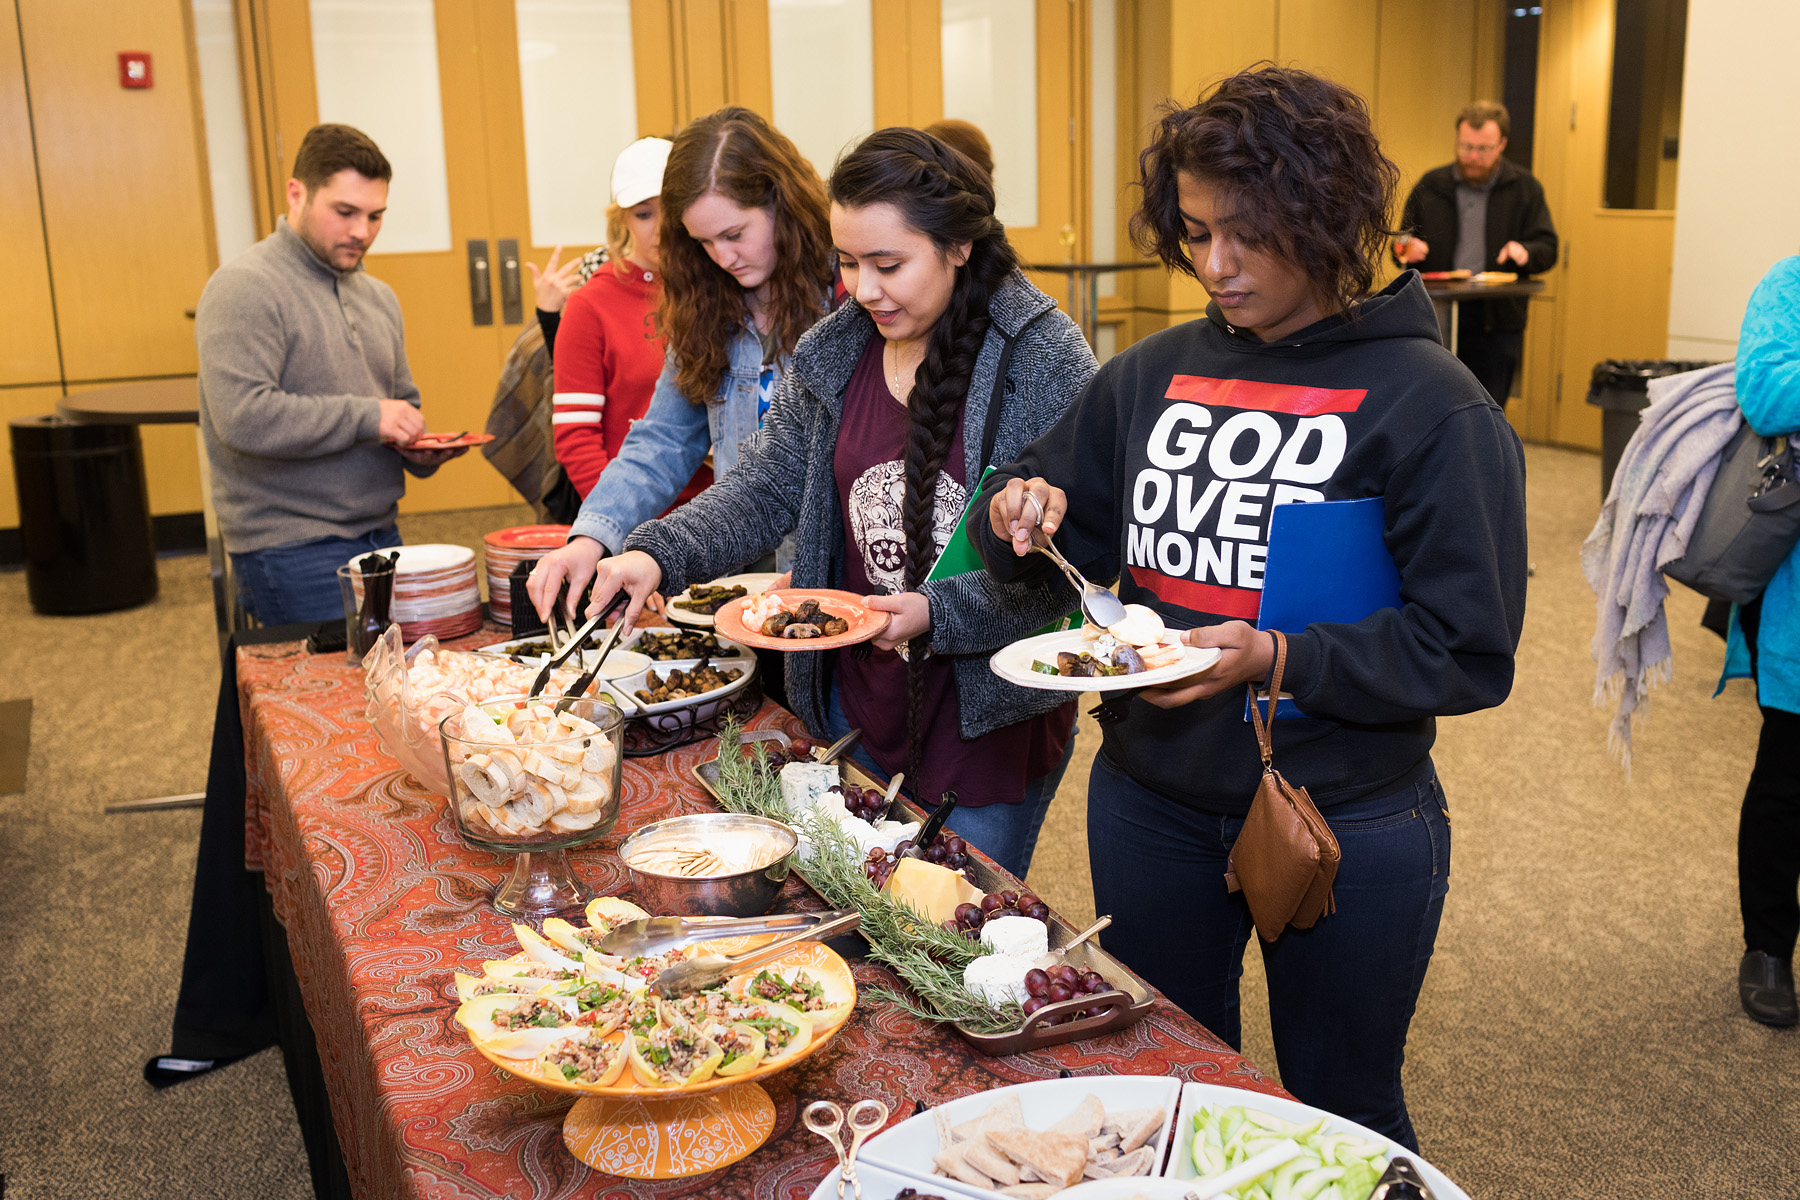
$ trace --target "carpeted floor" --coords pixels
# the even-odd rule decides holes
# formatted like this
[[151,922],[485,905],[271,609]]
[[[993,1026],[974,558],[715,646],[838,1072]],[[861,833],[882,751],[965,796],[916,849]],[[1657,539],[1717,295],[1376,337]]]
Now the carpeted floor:
[[[1735,820],[1758,729],[1752,694],[1742,682],[1711,700],[1722,644],[1698,626],[1701,602],[1685,592],[1671,599],[1676,678],[1656,693],[1629,783],[1604,750],[1607,712],[1590,707],[1592,606],[1575,554],[1597,511],[1597,459],[1536,446],[1529,450],[1532,553],[1537,565],[1514,695],[1500,710],[1441,723],[1437,758],[1451,802],[1456,850],[1445,923],[1414,1026],[1405,1081],[1425,1152],[1478,1198],[1800,1195],[1799,1031],[1767,1031],[1738,1008],[1733,980],[1740,947],[1735,898]],[[113,800],[197,790],[203,782],[216,675],[204,559],[164,559],[159,600],[132,612],[73,620],[32,615],[20,573],[0,574],[0,698],[35,701],[27,789],[0,801],[0,987],[40,999],[55,1019],[18,1022],[0,1063],[0,1172],[6,1197],[306,1197],[310,1184],[278,1054],[273,1050],[200,1080],[156,1094],[137,1075],[143,1058],[167,1047],[199,817],[196,811],[105,817],[100,808]],[[1047,822],[1030,883],[1071,919],[1092,913],[1084,827],[1086,767],[1097,739],[1085,720],[1077,760]],[[479,542],[480,533],[518,519],[511,509],[404,519],[407,540]],[[1273,1071],[1260,968],[1252,954],[1245,974],[1246,1054]]]

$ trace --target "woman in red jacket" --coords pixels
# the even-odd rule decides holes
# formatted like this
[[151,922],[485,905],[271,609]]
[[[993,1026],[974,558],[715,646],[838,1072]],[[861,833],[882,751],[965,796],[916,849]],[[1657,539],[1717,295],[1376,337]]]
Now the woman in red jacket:
[[[610,260],[568,299],[557,336],[553,427],[555,456],[584,500],[622,444],[632,423],[644,415],[664,364],[664,344],[656,321],[660,295],[658,248],[662,179],[672,142],[652,137],[633,142],[616,159],[611,179],[612,203],[607,215]],[[701,466],[677,499],[679,506],[711,483],[711,468]]]

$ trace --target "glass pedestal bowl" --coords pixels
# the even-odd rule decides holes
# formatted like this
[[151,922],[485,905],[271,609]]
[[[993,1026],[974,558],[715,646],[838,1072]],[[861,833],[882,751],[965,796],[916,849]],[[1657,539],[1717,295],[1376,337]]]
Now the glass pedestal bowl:
[[594,894],[573,873],[564,852],[596,841],[614,829],[619,815],[623,726],[622,712],[605,698],[562,699],[515,696],[468,705],[442,718],[440,727],[450,803],[459,833],[470,846],[516,858],[512,870],[493,895],[494,908],[512,917],[538,918],[580,910]]

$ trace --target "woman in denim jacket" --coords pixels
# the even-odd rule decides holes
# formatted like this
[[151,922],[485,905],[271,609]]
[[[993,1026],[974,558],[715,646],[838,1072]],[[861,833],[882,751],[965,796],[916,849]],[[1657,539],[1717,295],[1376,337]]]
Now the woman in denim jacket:
[[1078,327],[1024,277],[995,213],[992,181],[963,156],[917,129],[890,128],[871,135],[839,162],[831,177],[832,227],[840,271],[853,298],[803,337],[762,430],[745,445],[739,467],[689,504],[632,532],[621,555],[598,564],[593,603],[602,607],[622,588],[631,594],[628,623],[658,587],[669,593],[765,552],[794,530],[793,585],[852,589],[892,620],[871,648],[784,654],[788,705],[813,732],[864,729],[858,756],[880,773],[906,772],[908,792],[928,806],[953,787],[960,801],[947,825],[1022,878],[1071,749],[1074,706],[1063,693],[1024,689],[1000,680],[988,667],[990,653],[1071,611],[1076,599],[1065,582],[1002,585],[982,571],[927,581],[928,572],[954,530],[987,465],[1007,461],[1054,424],[1095,371],[1095,361]]
[[790,140],[749,109],[728,107],[692,122],[677,135],[664,172],[660,257],[665,283],[659,317],[668,348],[666,362],[644,417],[636,423],[582,505],[566,546],[540,560],[528,588],[541,617],[547,613],[566,578],[572,605],[593,575],[596,562],[621,546],[633,528],[669,508],[711,450],[715,477],[722,478],[738,464],[741,445],[757,430],[800,337],[825,311],[833,285],[827,205],[817,174]]

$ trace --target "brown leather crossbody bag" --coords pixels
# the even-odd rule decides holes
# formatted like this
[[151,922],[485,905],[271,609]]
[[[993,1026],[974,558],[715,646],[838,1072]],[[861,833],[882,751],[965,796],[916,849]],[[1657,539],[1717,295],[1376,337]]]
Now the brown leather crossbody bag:
[[1273,943],[1289,925],[1305,930],[1336,910],[1332,889],[1340,857],[1338,841],[1305,789],[1290,784],[1272,766],[1272,732],[1287,649],[1285,635],[1275,630],[1276,658],[1269,691],[1270,720],[1264,723],[1253,684],[1250,688],[1250,706],[1264,770],[1249,813],[1228,858],[1227,890],[1243,892],[1261,938]]

